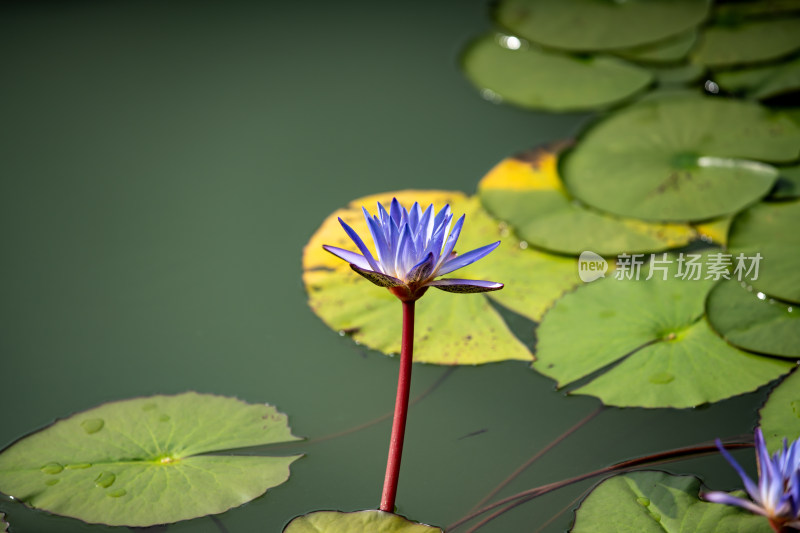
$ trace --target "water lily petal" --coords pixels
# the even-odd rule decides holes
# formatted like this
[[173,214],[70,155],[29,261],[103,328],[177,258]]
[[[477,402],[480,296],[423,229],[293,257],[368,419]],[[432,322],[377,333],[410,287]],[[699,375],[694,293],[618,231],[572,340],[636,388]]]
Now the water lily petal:
[[446,241],[437,265],[436,271],[438,272],[444,262],[449,259],[459,237],[465,218],[463,214],[455,224]]
[[439,225],[434,225],[433,233],[423,253],[433,252],[434,254],[436,264],[438,264],[441,254],[445,238],[447,237],[447,231],[450,225],[452,218],[451,214],[447,215]]
[[722,455],[737,472],[742,480],[749,495],[754,498],[758,498],[759,494],[758,488],[739,464],[723,446],[720,440],[716,438],[716,444]]
[[376,285],[387,288],[395,287],[404,285],[403,281],[391,276],[378,272],[366,269],[363,269],[354,264],[350,264],[351,268],[356,272],[364,277]]
[[369,229],[371,235],[375,244],[378,261],[381,267],[381,271],[383,270],[382,266],[387,264],[391,256],[390,249],[386,240],[386,238],[378,222],[377,218],[370,217],[369,213],[362,207]]
[[502,289],[504,284],[490,281],[461,279],[450,278],[446,279],[436,280],[426,284],[447,292],[462,293],[475,293],[492,291]]
[[420,206],[418,202],[414,202],[411,208],[408,212],[408,222],[413,235],[416,236],[418,232],[419,226],[419,222],[422,215],[422,211]]
[[710,502],[737,506],[748,510],[759,515],[766,516],[765,510],[750,501],[735,497],[727,493],[714,491],[703,494],[703,499]]
[[328,245],[323,245],[323,248],[327,251],[349,263],[354,264],[363,269],[369,269],[371,268],[367,260],[362,256],[353,252],[340,248]]
[[434,225],[433,224],[433,204],[430,204],[424,212],[420,220],[418,233],[423,250],[426,248],[430,241],[432,234]]
[[444,275],[466,266],[484,257],[494,250],[501,243],[498,240],[497,242],[487,245],[445,261],[437,272],[437,275]]
[[396,198],[393,198],[390,207],[390,215],[392,220],[399,226],[404,218],[405,210],[399,203]]
[[396,251],[395,264],[395,272],[397,276],[405,279],[406,275],[413,265],[415,258],[415,250],[412,235],[408,224],[403,224],[402,231]]
[[340,218],[338,220],[350,238],[354,242],[368,262],[371,269],[376,271],[381,272],[381,269],[360,237],[355,231]]
[[434,257],[433,253],[429,253],[427,256],[410,270],[406,277],[407,282],[411,283],[414,282],[418,282],[429,277],[433,270],[434,264]]

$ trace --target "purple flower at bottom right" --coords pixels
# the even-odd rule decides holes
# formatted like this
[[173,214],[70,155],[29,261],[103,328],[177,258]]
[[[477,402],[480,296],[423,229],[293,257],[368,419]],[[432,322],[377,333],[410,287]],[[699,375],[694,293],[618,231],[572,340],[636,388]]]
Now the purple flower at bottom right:
[[800,437],[790,445],[784,439],[782,448],[770,456],[765,443],[761,428],[755,430],[755,446],[758,471],[758,484],[754,483],[744,470],[717,439],[716,444],[722,454],[740,476],[752,501],[736,497],[724,492],[708,492],[702,496],[707,501],[737,506],[766,517],[775,532],[787,532],[789,528],[800,529]]

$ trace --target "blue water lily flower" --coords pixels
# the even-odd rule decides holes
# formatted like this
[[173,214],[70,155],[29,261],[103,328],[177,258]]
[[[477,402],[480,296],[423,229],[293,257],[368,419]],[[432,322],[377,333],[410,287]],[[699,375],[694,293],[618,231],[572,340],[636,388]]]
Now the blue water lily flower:
[[422,296],[429,286],[449,292],[470,293],[500,290],[504,284],[489,281],[461,279],[433,279],[466,266],[484,257],[500,245],[499,241],[460,255],[453,252],[464,222],[464,214],[459,218],[450,230],[453,217],[448,204],[436,214],[432,204],[424,212],[416,201],[409,211],[403,208],[395,197],[391,203],[389,212],[378,202],[378,215],[372,216],[362,207],[377,253],[377,260],[356,232],[339,217],[339,222],[358,248],[360,254],[334,246],[324,245],[324,249],[349,263],[352,269],[375,284],[387,288],[403,301],[413,301]]
[[758,485],[754,483],[732,456],[726,451],[719,440],[715,441],[719,450],[740,476],[752,501],[736,497],[724,492],[711,492],[704,494],[704,499],[712,502],[738,506],[765,517],[769,520],[771,526],[776,532],[785,531],[789,528],[800,528],[800,438],[788,446],[785,438],[782,449],[770,456],[765,443],[761,429],[757,428],[755,434],[755,446],[759,476]]

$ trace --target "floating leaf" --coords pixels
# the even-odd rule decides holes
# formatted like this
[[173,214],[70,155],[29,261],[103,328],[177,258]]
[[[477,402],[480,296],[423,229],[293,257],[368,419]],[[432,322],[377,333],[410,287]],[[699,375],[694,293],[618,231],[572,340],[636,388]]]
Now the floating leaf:
[[785,18],[781,19],[759,20],[731,24],[726,21],[706,28],[701,34],[698,44],[692,54],[694,60],[705,65],[717,67],[764,61],[787,55],[800,47],[800,40],[796,37],[800,32],[800,18]]
[[756,257],[759,253],[762,259],[758,262],[758,277],[753,276],[749,278],[754,289],[773,297],[795,303],[800,303],[800,230],[800,200],[783,202],[769,203],[760,203],[744,211],[734,219],[729,236],[729,251],[735,256],[742,254],[746,257]]
[[438,533],[442,533],[442,529],[410,521],[396,514],[375,510],[368,510],[355,512],[319,511],[295,518],[284,528],[283,533]]
[[[706,278],[711,257],[698,254],[696,262],[701,270],[695,272],[688,266],[687,255],[682,263],[676,257],[657,253],[654,260],[641,268],[640,279],[636,280],[635,271],[619,261],[614,275],[582,287],[559,300],[543,319],[537,331],[537,360],[533,366],[539,372],[556,380],[559,387],[587,378],[588,382],[572,392],[597,396],[607,405],[649,407],[689,407],[717,401],[754,390],[785,373],[792,367],[789,363],[747,353],[732,347],[713,332],[704,317],[704,304],[707,293],[716,282]],[[675,277],[679,271],[688,278]]]
[[652,62],[657,63],[678,61],[684,58],[694,45],[697,39],[697,30],[692,30],[658,42],[642,46],[615,51],[616,54],[627,59],[643,62]]
[[599,2],[591,0],[502,0],[496,9],[495,16],[497,22],[515,34],[546,46],[575,51],[590,51],[632,47],[665,39],[687,31],[702,22],[708,14],[710,2],[702,0],[652,0],[645,2]]
[[779,176],[774,188],[770,195],[770,199],[790,199],[800,197],[800,166],[790,166],[788,167],[778,167]]
[[795,159],[800,151],[800,129],[788,118],[753,103],[710,97],[675,95],[649,99],[610,116],[588,131],[565,160],[562,177],[569,191],[587,204],[618,215],[643,219],[676,221],[699,220],[735,213],[765,195],[778,177],[774,167],[750,160],[789,161]]
[[694,82],[701,78],[707,69],[701,65],[689,63],[675,66],[666,66],[650,67],[649,69],[653,74],[658,84],[664,86],[686,84]]
[[557,171],[557,159],[566,143],[558,143],[536,149],[512,158],[507,158],[494,167],[479,183],[479,193],[482,203],[490,213],[511,225],[522,239],[535,246],[560,253],[575,255],[587,250],[606,256],[627,252],[655,251],[685,245],[696,235],[690,226],[675,224],[659,224],[620,218],[588,209],[572,199],[564,188]]
[[734,280],[722,281],[709,294],[706,305],[709,322],[716,332],[732,344],[741,348],[756,352],[786,357],[800,357],[800,310],[797,305],[792,306],[765,296],[744,283]]
[[484,294],[456,295],[430,289],[417,304],[414,361],[441,364],[478,364],[509,359],[532,360],[532,354],[511,332],[501,316],[489,303],[490,299],[532,320],[538,320],[556,298],[579,283],[576,261],[528,249],[483,210],[477,197],[468,197],[458,192],[436,191],[403,191],[360,198],[329,216],[306,245],[303,256],[304,280],[312,309],[332,329],[351,333],[355,340],[371,348],[390,354],[399,352],[401,307],[398,300],[386,290],[377,287],[352,272],[348,265],[322,249],[323,244],[355,249],[336,219],[340,217],[362,235],[369,235],[361,210],[362,205],[373,212],[376,201],[387,206],[394,196],[404,205],[410,206],[415,200],[424,205],[433,203],[438,210],[448,203],[455,214],[466,213],[466,221],[457,246],[461,250],[468,250],[502,239],[502,245],[488,256],[459,271],[459,279],[489,279],[507,284],[503,290]]
[[700,480],[692,476],[678,476],[656,471],[639,471],[611,477],[598,484],[581,504],[577,511],[572,533],[618,533],[622,531],[641,533],[772,533],[771,529],[766,519],[737,507],[702,501],[698,496],[701,486]]
[[790,442],[800,438],[800,372],[795,371],[781,382],[771,393],[765,404],[760,411],[760,426],[762,430],[769,450],[774,453],[782,446],[784,437]]
[[0,454],[0,491],[39,509],[89,522],[143,527],[220,513],[254,499],[288,479],[290,464],[300,456],[279,457],[215,455],[209,453],[245,447],[297,440],[291,433],[285,416],[269,405],[252,405],[233,398],[190,392],[172,396],[155,396],[108,403],[59,421],[14,443]]
[[729,92],[742,93],[751,98],[758,99],[764,99],[800,89],[800,57],[791,61],[762,67],[722,72],[715,74],[715,81],[720,87]]
[[506,101],[525,108],[564,111],[591,109],[602,107],[629,97],[647,86],[652,80],[652,75],[646,70],[614,57],[579,58],[529,47],[525,42],[515,37],[498,34],[491,34],[482,37],[469,45],[464,54],[462,63],[465,74],[480,89],[489,90]]

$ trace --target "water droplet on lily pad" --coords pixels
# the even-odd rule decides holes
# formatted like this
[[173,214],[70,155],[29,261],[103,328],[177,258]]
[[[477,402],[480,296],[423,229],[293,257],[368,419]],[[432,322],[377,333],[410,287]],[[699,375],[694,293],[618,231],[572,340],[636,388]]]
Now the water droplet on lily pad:
[[123,496],[127,494],[127,491],[124,489],[118,489],[108,493],[108,496],[115,498],[118,498]]
[[157,404],[153,403],[146,403],[146,404],[142,406],[142,410],[145,411],[151,411],[157,408]]
[[635,500],[639,503],[639,504],[646,507],[650,505],[651,502],[650,501],[648,498],[640,497]]
[[73,464],[69,464],[64,467],[68,470],[73,470],[90,468],[92,466],[91,463],[77,463]]
[[105,423],[103,419],[99,418],[90,418],[92,419],[87,419],[81,422],[81,425],[87,434],[93,434],[99,432],[103,428]]
[[95,485],[100,488],[107,488],[111,486],[116,480],[116,476],[112,472],[104,471],[95,479]]
[[41,471],[46,474],[54,475],[59,473],[63,471],[64,467],[60,464],[56,462],[51,462],[41,467]]
[[165,414],[163,414],[159,416],[158,419],[160,422],[166,422],[170,420],[170,416]]
[[52,478],[54,479],[47,479],[49,480],[45,481],[45,485],[49,486],[53,486],[59,483],[61,479],[57,478]]

